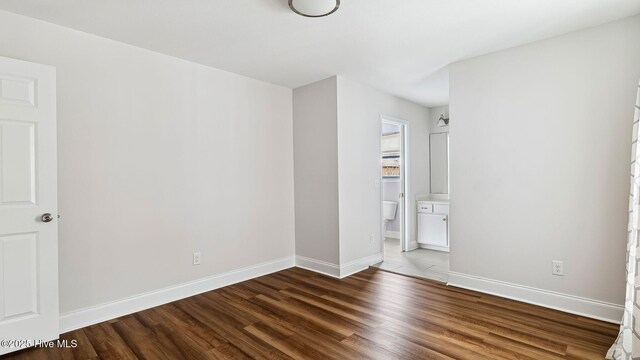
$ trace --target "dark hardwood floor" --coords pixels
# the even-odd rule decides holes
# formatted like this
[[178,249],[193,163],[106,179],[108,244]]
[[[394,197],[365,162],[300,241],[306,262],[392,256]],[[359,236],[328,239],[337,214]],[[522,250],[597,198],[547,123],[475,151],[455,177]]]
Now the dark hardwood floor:
[[618,326],[493,296],[451,287],[436,282],[399,275],[372,268],[342,280],[338,280],[297,268],[293,268],[64,334],[61,339],[77,340],[78,346],[73,349],[30,349],[8,355],[6,359],[288,359],[601,359],[617,335]]

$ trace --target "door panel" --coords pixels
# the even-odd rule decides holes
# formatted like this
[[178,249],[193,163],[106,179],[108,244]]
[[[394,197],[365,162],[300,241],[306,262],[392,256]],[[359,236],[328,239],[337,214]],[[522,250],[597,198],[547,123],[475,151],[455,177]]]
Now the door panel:
[[2,190],[0,204],[4,205],[8,203],[28,203],[35,204],[35,189],[36,185],[35,166],[35,124],[27,122],[11,122],[2,120],[0,123],[0,136],[1,172],[0,186]]
[[[0,340],[26,341],[21,345],[32,345],[37,341],[48,341],[58,338],[59,311],[58,306],[58,261],[57,223],[56,124],[55,70],[51,67],[0,57]],[[53,213],[53,220],[45,223],[40,219],[44,213]],[[7,347],[0,347],[0,355],[18,349]]]
[[3,291],[4,312],[3,310],[2,319],[16,318],[21,316],[37,314],[37,302],[38,298],[37,279],[37,242],[35,233],[6,236],[1,238],[2,254],[2,259],[4,266],[4,275],[1,282]]
[[0,74],[0,101],[10,104],[34,107],[36,105],[35,100],[36,99],[35,80],[28,78],[4,74]]

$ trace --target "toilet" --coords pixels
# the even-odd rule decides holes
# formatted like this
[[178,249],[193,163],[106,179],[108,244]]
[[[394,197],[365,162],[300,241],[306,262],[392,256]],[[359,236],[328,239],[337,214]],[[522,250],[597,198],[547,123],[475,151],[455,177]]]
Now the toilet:
[[392,221],[395,219],[397,210],[398,202],[392,201],[383,201],[383,219],[384,217],[385,224],[390,221]]

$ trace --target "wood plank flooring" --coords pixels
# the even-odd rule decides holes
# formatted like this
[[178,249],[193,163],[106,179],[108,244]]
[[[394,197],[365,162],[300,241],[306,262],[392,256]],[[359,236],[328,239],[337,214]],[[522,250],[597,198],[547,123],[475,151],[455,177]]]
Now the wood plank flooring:
[[341,281],[297,268],[293,268],[64,334],[60,338],[79,342],[76,348],[54,349],[29,349],[5,357],[9,359],[308,359],[602,359],[617,335],[618,326],[493,296],[451,287],[431,281],[404,276],[371,268]]

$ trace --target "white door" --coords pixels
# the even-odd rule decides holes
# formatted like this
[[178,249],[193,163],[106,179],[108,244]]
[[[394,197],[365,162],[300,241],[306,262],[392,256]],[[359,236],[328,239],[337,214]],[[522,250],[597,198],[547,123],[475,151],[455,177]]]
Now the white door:
[[0,57],[0,340],[4,340],[0,347],[0,354],[8,353],[21,347],[32,346],[35,341],[48,341],[58,338],[59,315],[58,300],[58,278],[56,139],[56,99],[55,68],[37,64]]
[[448,247],[447,234],[447,215],[430,214],[420,213],[418,215],[418,242],[425,245],[441,247]]

